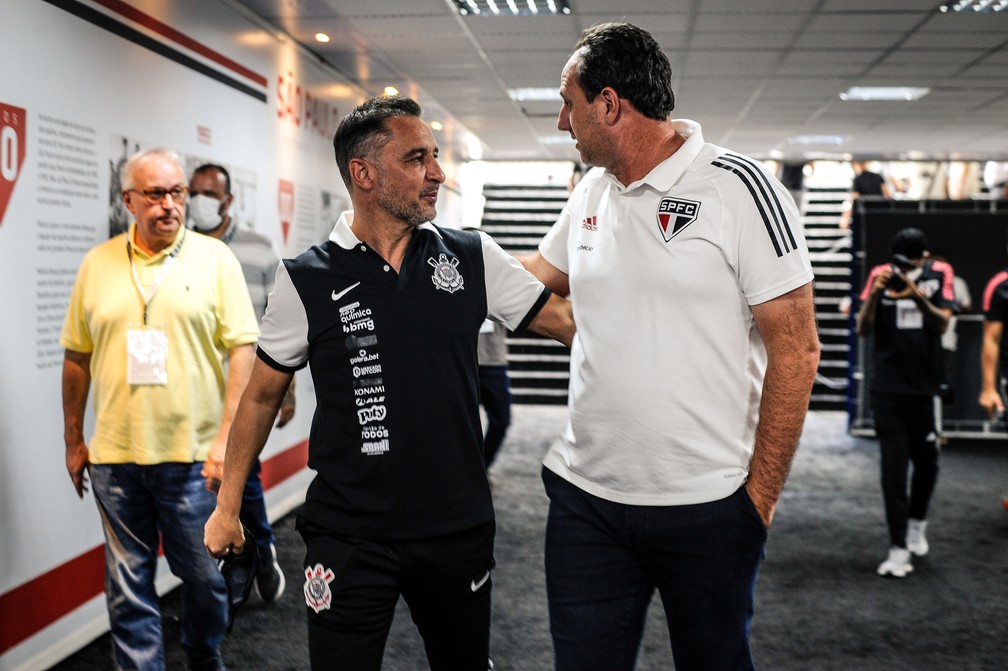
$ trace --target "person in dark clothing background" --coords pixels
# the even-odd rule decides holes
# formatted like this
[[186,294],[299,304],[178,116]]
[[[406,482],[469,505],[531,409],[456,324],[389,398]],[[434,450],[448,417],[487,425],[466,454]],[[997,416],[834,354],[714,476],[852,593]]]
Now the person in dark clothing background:
[[850,204],[844,211],[841,220],[840,226],[845,229],[850,227],[854,204],[859,199],[863,197],[876,197],[891,198],[891,193],[885,179],[881,174],[869,171],[867,161],[855,161],[851,163],[856,173],[852,183]]
[[[862,306],[857,317],[857,334],[862,337],[872,336],[873,374],[871,381],[871,402],[881,455],[881,480],[890,545],[887,557],[877,568],[878,575],[902,578],[912,571],[911,554],[923,557],[929,550],[925,534],[928,508],[937,478],[939,442],[935,427],[935,398],[944,379],[941,339],[954,310],[953,269],[946,263],[927,258],[925,235],[919,229],[907,228],[896,233],[891,245],[893,260],[872,268],[861,295]],[[908,467],[914,465],[909,495],[907,491]]]

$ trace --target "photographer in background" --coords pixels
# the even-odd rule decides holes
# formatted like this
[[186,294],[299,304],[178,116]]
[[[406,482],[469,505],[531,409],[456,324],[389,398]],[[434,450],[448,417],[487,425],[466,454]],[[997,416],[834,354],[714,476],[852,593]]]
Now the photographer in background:
[[[873,370],[870,391],[876,433],[880,446],[881,481],[890,541],[889,555],[877,568],[878,575],[902,578],[912,571],[911,555],[923,556],[929,551],[925,533],[928,507],[938,473],[939,438],[935,428],[936,396],[944,379],[941,338],[954,311],[953,270],[947,263],[928,259],[925,235],[917,228],[905,228],[896,233],[891,244],[892,261],[872,268],[860,297],[862,305],[857,317],[857,334],[862,337],[872,336]],[[912,461],[913,467],[909,496],[907,490],[908,467]]]

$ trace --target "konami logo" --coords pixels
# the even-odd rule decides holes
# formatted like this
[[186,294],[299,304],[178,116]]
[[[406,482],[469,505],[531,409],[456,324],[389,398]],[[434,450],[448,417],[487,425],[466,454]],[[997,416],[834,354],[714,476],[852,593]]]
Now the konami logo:
[[7,207],[11,198],[14,187],[20,175],[26,153],[26,113],[24,109],[0,103],[0,225],[2,225]]

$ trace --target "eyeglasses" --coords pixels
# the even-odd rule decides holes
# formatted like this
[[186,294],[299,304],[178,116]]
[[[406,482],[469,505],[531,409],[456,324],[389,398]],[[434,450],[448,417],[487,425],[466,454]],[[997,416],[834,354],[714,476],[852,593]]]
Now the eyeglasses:
[[158,188],[145,189],[143,190],[130,189],[130,191],[143,195],[149,204],[154,205],[161,203],[164,199],[166,195],[170,195],[175,203],[181,203],[185,201],[189,193],[189,189],[185,186],[179,185],[170,189]]

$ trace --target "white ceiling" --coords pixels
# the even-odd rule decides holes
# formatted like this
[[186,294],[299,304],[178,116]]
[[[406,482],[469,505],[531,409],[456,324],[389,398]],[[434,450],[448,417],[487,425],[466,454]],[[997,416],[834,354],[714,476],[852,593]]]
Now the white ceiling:
[[[459,17],[451,0],[233,0],[284,31],[320,57],[332,71],[369,94],[378,94],[389,84],[420,99],[426,110],[458,123],[482,140],[486,159],[577,159],[572,146],[543,144],[543,138],[555,138],[558,103],[518,103],[508,98],[509,87],[559,87],[559,75],[581,30],[603,20],[625,20],[650,30],[672,61],[677,104],[673,115],[700,121],[707,140],[759,157],[806,158],[820,157],[1008,159],[1008,13],[980,15],[940,14],[937,0],[570,0],[572,15],[544,17]],[[838,95],[851,86],[929,86],[931,94],[915,102],[843,102]],[[843,146],[789,144],[795,135],[844,135],[849,139]],[[334,38],[325,46],[312,39],[321,30]]]

